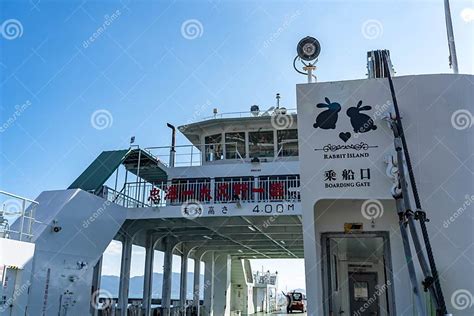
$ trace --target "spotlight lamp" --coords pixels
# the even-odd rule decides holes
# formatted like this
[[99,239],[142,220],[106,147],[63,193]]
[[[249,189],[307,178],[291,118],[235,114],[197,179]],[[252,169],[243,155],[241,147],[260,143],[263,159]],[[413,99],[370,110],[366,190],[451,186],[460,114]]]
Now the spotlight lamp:
[[321,51],[321,47],[319,41],[312,37],[308,36],[300,40],[297,46],[297,53],[299,58],[305,61],[309,62],[316,59],[319,55]]
[[[313,72],[317,68],[313,65],[318,61],[318,57],[321,51],[321,47],[319,41],[315,38],[308,36],[299,41],[297,48],[297,55],[294,59],[293,64],[294,69],[299,73],[304,75],[308,77],[308,83],[313,83],[313,77],[316,81],[317,79]],[[296,62],[298,57],[303,65],[303,71],[299,70],[296,66]]]

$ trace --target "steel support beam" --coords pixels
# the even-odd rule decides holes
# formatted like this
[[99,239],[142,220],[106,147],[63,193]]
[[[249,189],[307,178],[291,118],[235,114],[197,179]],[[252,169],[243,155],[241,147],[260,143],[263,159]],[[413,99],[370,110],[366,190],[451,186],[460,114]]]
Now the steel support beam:
[[231,277],[231,259],[230,255],[226,254],[222,254],[215,257],[215,268],[213,282],[215,288],[214,291],[214,296],[213,315],[229,315],[230,309],[230,303],[231,295],[230,291]]
[[175,238],[165,237],[163,241],[164,243],[164,257],[163,274],[162,297],[162,311],[161,315],[166,316],[170,316],[171,306],[171,296],[172,274],[173,251],[178,242]]
[[121,316],[127,316],[128,302],[129,289],[130,273],[132,250],[133,241],[131,236],[125,235],[123,239],[122,245],[121,268],[120,274],[119,293],[118,304]]
[[193,307],[196,315],[199,316],[200,314],[200,280],[201,256],[199,255],[194,258],[194,262],[193,289]]
[[101,256],[98,261],[93,270],[93,277],[92,284],[93,292],[92,299],[97,300],[91,302],[91,315],[96,316],[98,315],[99,311],[96,305],[97,302],[100,289],[101,274],[102,268],[103,256]]
[[152,285],[153,271],[154,252],[155,246],[155,240],[154,235],[150,233],[147,237],[146,245],[145,250],[146,250],[145,259],[144,277],[143,294],[142,307],[145,316],[150,316],[151,314]]
[[[213,312],[214,306],[214,281],[215,265],[215,261],[214,252],[211,251],[206,253],[203,257],[203,260],[205,264],[204,283],[204,313],[200,313],[206,316],[214,316]],[[219,315],[214,315],[217,316]]]
[[188,266],[188,260],[189,254],[191,250],[186,244],[182,244],[182,249],[181,247],[182,252],[181,261],[180,285],[180,315],[181,315],[185,316],[186,310],[187,282]]

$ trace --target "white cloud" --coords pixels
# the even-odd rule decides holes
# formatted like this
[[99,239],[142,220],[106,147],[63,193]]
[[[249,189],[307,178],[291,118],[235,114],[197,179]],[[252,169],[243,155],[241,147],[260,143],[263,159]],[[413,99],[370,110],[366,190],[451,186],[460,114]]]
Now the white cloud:
[[461,11],[461,17],[465,22],[469,23],[473,21],[474,19],[474,9],[472,8],[466,8]]
[[104,256],[112,256],[121,255],[122,250],[122,246],[121,242],[113,240],[106,249],[104,253]]

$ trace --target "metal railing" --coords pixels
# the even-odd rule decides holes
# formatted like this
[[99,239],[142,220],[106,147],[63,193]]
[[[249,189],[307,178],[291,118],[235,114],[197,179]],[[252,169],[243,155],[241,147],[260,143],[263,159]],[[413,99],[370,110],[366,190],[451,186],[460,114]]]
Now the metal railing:
[[108,188],[104,197],[113,202],[126,207],[144,207],[174,205],[180,205],[188,201],[197,201],[203,204],[262,202],[300,201],[300,180],[298,175],[275,177],[277,176],[255,178],[245,177],[240,179],[236,178],[179,179],[172,180],[158,183],[136,182],[130,182],[125,184],[122,191],[118,192]]
[[[268,116],[269,117],[274,113],[273,109],[268,111],[264,111],[258,115],[254,115],[251,111],[233,112],[219,113],[212,116],[202,118],[203,121],[215,119],[230,118],[235,118],[256,117],[264,117]],[[291,109],[286,109],[286,114],[289,115],[298,113],[296,108],[289,108]]]
[[[276,153],[274,150],[274,143],[260,143],[256,146],[249,144],[249,148],[251,151],[247,156],[245,152],[238,151],[239,143],[235,142],[188,145],[177,145],[174,147],[175,151],[175,158],[174,167],[183,167],[200,166],[206,163],[214,163],[219,161],[224,162],[224,161],[241,162],[249,161],[254,157],[259,157],[267,161],[275,161],[283,158],[294,157],[298,157],[298,139],[280,141],[277,145]],[[166,166],[170,166],[170,154],[171,146],[160,146],[156,147],[148,147],[143,149]],[[267,155],[266,147],[272,155]]]
[[122,192],[119,192],[113,189],[106,186],[104,186],[102,191],[101,196],[107,200],[122,206],[129,208],[144,207],[148,206],[148,204],[146,204],[132,197],[127,195]]
[[[32,232],[33,228],[33,224],[37,222],[34,215],[38,202],[4,191],[0,190],[0,197],[2,201],[2,207],[0,210],[0,238],[6,238],[15,239],[21,241],[30,241],[33,236]],[[18,222],[18,226],[15,230],[11,228],[10,222],[14,221]]]
[[[175,152],[175,159],[174,166],[179,167],[200,166],[207,162],[213,162],[225,159],[226,154],[232,157],[231,159],[235,161],[244,161],[245,155],[242,155],[238,150],[238,143],[234,142],[230,142],[228,143],[198,144],[194,145],[178,145],[174,146]],[[166,166],[170,166],[170,154],[171,146],[160,146],[156,147],[148,147],[143,149]],[[232,147],[233,145],[234,149],[227,149]],[[228,157],[227,160],[231,160]]]

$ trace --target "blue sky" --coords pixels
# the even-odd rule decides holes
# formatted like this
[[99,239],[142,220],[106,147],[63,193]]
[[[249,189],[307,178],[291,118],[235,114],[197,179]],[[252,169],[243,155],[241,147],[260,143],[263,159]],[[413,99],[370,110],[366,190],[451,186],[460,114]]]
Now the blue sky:
[[[0,107],[2,124],[13,117],[15,121],[0,133],[0,185],[4,190],[35,198],[42,190],[66,188],[102,150],[127,147],[130,135],[135,135],[139,146],[169,145],[169,132],[164,123],[182,124],[211,114],[215,106],[220,112],[248,110],[250,104],[273,105],[275,92],[280,92],[287,107],[295,107],[295,84],[305,79],[294,72],[291,65],[297,41],[307,34],[318,38],[322,45],[317,74],[321,82],[365,77],[365,54],[369,49],[384,48],[390,49],[398,75],[449,72],[447,60],[448,55],[442,1],[179,1],[175,2],[155,1],[5,1],[1,1],[0,20],[17,19],[22,25],[22,36],[9,40],[0,37]],[[474,24],[461,19],[462,9],[473,8],[472,1],[452,1],[452,11],[461,73],[473,73],[473,44]],[[202,24],[200,37],[188,39],[181,34],[182,23],[193,18]],[[90,119],[96,110],[108,110],[112,122],[106,129],[94,129]],[[363,24],[372,20],[380,22],[375,38],[364,36]],[[107,21],[111,23],[86,49],[83,43]],[[30,103],[19,116],[14,116],[15,108]],[[110,18],[118,9],[121,14],[115,19]]]
[[[298,40],[307,35],[317,36],[322,46],[317,73],[319,81],[327,81],[363,78],[366,73],[365,57],[368,50],[383,48],[389,49],[398,75],[450,72],[442,0],[417,1],[236,1],[91,1],[1,0],[0,5],[0,128],[0,189],[33,198],[45,190],[66,188],[101,151],[128,147],[129,136],[136,135],[136,143],[143,147],[169,145],[169,131],[164,123],[184,124],[212,114],[212,108],[218,108],[220,112],[245,111],[254,103],[265,107],[273,105],[275,92],[281,93],[283,105],[295,108],[295,84],[305,81],[303,77],[295,73],[291,64]],[[473,73],[474,6],[472,1],[452,1],[451,6],[461,73]],[[190,22],[198,26],[198,36],[181,31]],[[6,21],[15,19],[18,33],[7,33]],[[100,113],[106,113],[106,126],[90,121]]]

